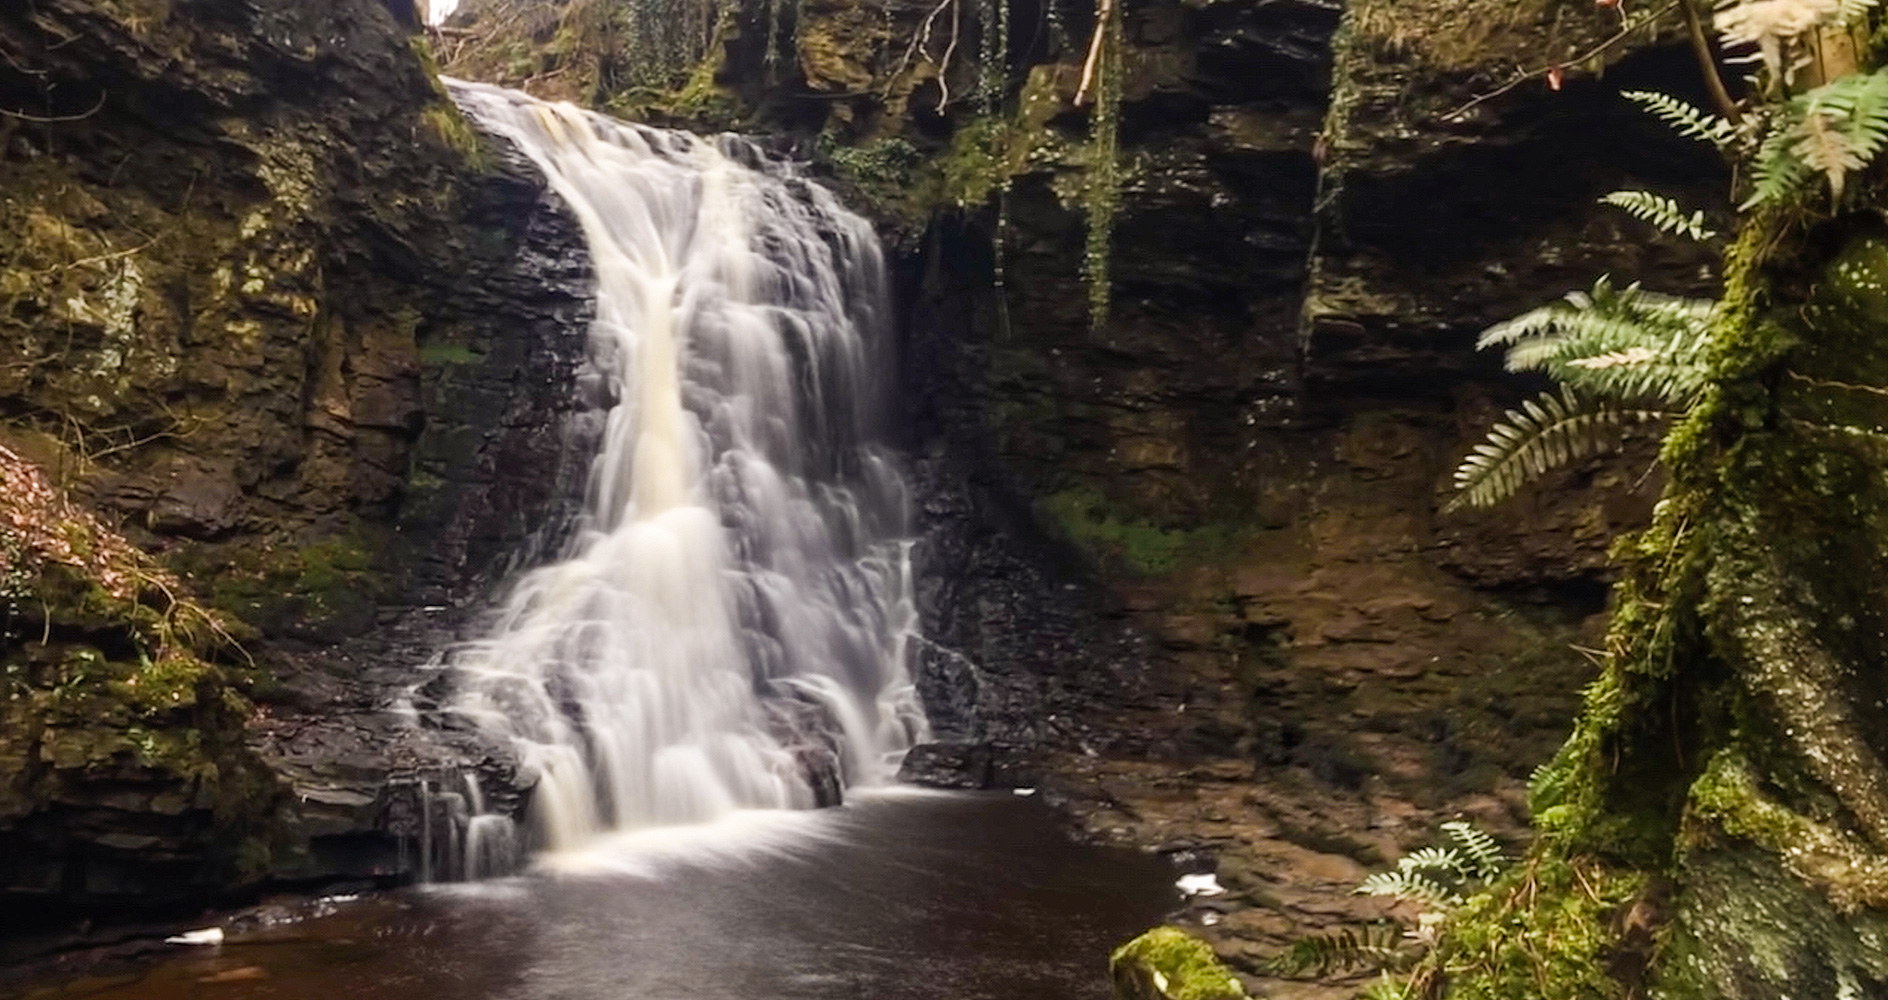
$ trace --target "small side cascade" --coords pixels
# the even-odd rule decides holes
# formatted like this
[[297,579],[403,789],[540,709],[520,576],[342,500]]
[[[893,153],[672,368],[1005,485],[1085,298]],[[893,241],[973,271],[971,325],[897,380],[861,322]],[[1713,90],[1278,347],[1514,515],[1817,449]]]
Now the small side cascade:
[[502,877],[517,873],[522,867],[523,840],[515,821],[502,809],[494,808],[485,798],[476,773],[449,771],[412,776],[397,783],[396,808],[392,831],[401,839],[403,862],[410,861],[417,881],[431,883]]
[[907,489],[898,461],[882,442],[886,390],[892,383],[886,270],[874,231],[825,190],[747,141],[641,127],[491,86],[450,82],[453,97],[479,126],[511,141],[539,167],[582,225],[596,272],[597,315],[578,391],[602,416],[582,514],[562,557],[517,579],[487,633],[446,655],[458,689],[449,709],[515,747],[530,800],[524,825],[488,808],[473,779],[461,794],[463,839],[453,866],[472,878],[515,871],[526,851],[573,849],[606,832],[710,821],[740,810],[809,808],[838,802],[848,786],[890,781],[904,752],[929,733],[910,667],[917,630]]
[[501,877],[515,873],[520,865],[520,845],[516,824],[510,816],[500,813],[488,812],[476,775],[468,773],[464,777],[469,814],[465,831],[462,877],[467,881]]

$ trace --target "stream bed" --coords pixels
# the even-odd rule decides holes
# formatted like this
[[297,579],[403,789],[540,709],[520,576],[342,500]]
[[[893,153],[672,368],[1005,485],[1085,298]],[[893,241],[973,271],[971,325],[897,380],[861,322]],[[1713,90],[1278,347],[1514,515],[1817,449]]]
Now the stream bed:
[[1071,843],[1042,804],[1020,796],[897,790],[859,793],[844,807],[810,812],[745,813],[712,825],[628,835],[543,860],[535,874],[490,882],[420,888],[322,904],[316,916],[229,934],[221,946],[178,948],[137,969],[43,984],[28,995],[148,1000],[280,998],[307,1000],[946,1000],[1105,1000],[1110,994],[1106,964],[1111,949],[1160,920],[1178,901],[1172,869],[1158,857]]

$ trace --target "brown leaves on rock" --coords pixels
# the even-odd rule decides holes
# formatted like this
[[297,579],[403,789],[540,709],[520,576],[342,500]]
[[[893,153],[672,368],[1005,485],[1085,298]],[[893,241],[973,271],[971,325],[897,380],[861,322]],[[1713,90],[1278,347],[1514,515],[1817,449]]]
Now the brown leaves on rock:
[[92,515],[74,506],[64,492],[53,485],[39,467],[0,445],[0,577],[29,573],[48,563],[71,566],[114,598],[135,603],[141,590],[152,586],[173,593],[179,588],[176,580],[152,563],[149,557]]

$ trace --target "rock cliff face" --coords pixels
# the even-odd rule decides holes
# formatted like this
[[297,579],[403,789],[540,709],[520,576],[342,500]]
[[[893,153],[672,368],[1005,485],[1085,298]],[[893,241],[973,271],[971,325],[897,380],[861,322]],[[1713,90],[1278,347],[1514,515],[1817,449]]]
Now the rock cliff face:
[[[418,860],[397,837],[414,825],[412,783],[473,754],[413,744],[381,711],[462,610],[542,525],[555,524],[560,428],[585,327],[587,266],[573,228],[522,164],[479,142],[443,97],[410,33],[412,12],[368,2],[52,2],[0,10],[0,442],[177,574],[183,594],[230,625],[193,697],[198,713],[153,720],[101,680],[84,719],[59,700],[65,686],[124,674],[159,652],[136,625],[151,596],[100,611],[53,589],[59,566],[27,559],[9,535],[4,658],[12,716],[0,737],[5,907],[44,930],[60,914],[191,905],[258,881],[410,876]],[[153,767],[147,742],[187,742],[177,767]],[[210,802],[222,834],[204,836]]]
[[[1539,84],[1484,104],[1467,124],[1440,115],[1499,85],[1477,72],[1412,69],[1361,38],[1367,7],[1338,12],[1312,5],[1130,4],[1122,116],[1123,159],[1131,165],[1115,226],[1111,318],[1091,328],[1081,279],[1083,219],[1054,196],[1055,176],[1027,169],[1012,180],[1003,230],[988,214],[932,231],[911,334],[940,482],[975,484],[949,516],[980,524],[1017,524],[1060,564],[993,538],[938,575],[932,638],[958,652],[933,658],[937,689],[983,691],[964,711],[963,737],[1055,747],[1036,767],[1005,765],[1027,784],[1052,774],[1093,833],[1213,861],[1236,902],[1204,933],[1247,974],[1301,933],[1378,913],[1347,893],[1370,867],[1432,837],[1436,820],[1464,812],[1501,831],[1523,821],[1522,784],[1559,741],[1589,667],[1569,644],[1593,645],[1610,537],[1643,519],[1654,492],[1649,445],[1623,463],[1590,462],[1491,514],[1439,515],[1447,469],[1528,384],[1504,378],[1471,348],[1478,330],[1609,272],[1679,291],[1712,283],[1702,261],[1592,207],[1605,190],[1643,185],[1693,196],[1714,181],[1713,167],[1641,126],[1613,90],[1622,82],[1671,84],[1685,67],[1663,51],[1641,52],[1600,82],[1575,78],[1558,94]],[[1002,300],[990,290],[987,240],[1004,233]]]

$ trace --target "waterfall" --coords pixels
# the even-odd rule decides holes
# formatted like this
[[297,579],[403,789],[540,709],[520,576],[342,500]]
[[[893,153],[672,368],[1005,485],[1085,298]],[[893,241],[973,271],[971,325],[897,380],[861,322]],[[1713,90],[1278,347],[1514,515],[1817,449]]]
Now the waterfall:
[[[531,777],[531,840],[552,850],[573,847],[605,831],[706,821],[741,809],[798,809],[833,803],[844,785],[888,781],[899,758],[927,729],[906,661],[914,624],[906,487],[896,461],[877,441],[888,374],[886,282],[881,250],[868,223],[748,141],[640,127],[495,87],[451,81],[452,96],[481,127],[512,140],[538,166],[581,224],[596,271],[596,316],[579,389],[602,413],[581,517],[561,558],[518,578],[487,635],[450,653],[459,684],[453,710],[514,743]],[[509,833],[474,819],[467,869],[486,872]]]

